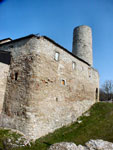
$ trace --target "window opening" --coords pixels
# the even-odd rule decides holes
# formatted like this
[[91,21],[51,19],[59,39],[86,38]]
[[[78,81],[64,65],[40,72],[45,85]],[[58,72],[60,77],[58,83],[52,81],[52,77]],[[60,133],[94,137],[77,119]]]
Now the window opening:
[[66,84],[66,81],[65,80],[61,80],[61,84],[64,85]]
[[98,98],[98,88],[96,88],[96,101]]
[[55,52],[55,60],[58,61],[59,61],[59,56],[60,56],[59,52]]
[[58,98],[56,96],[56,100],[58,103]]
[[76,63],[74,62],[72,62],[72,68],[73,70],[76,69]]
[[18,73],[16,71],[15,76],[15,81],[17,81],[18,77]]

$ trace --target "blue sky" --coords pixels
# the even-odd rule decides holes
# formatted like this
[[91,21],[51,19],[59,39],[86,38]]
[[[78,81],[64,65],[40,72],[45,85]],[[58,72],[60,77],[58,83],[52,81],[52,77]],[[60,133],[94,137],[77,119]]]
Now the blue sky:
[[13,39],[21,37],[33,33],[35,34],[40,33],[40,35],[45,35],[51,38],[61,45],[66,48],[70,51],[72,50],[72,40],[73,28],[80,25],[88,25],[92,28],[93,34],[93,51],[94,67],[99,71],[100,77],[100,85],[106,80],[113,80],[113,0],[0,0],[0,14],[0,39],[3,39],[9,37]]

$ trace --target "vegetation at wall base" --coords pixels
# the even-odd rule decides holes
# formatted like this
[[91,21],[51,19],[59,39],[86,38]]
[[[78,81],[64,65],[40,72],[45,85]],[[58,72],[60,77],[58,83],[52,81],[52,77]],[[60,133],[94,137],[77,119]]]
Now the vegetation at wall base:
[[[89,114],[88,113],[91,115],[84,115],[78,119],[78,121],[74,123],[69,126],[60,128],[53,133],[49,134],[46,136],[39,139],[34,142],[36,143],[31,143],[31,146],[22,147],[18,148],[14,148],[11,150],[47,150],[51,144],[53,144],[59,142],[64,142],[62,141],[69,142],[73,142],[77,144],[81,144],[83,145],[88,141],[91,139],[102,139],[108,141],[113,142],[113,104],[109,103],[104,103],[100,102],[102,103],[97,103],[92,106],[90,110],[85,114]],[[6,131],[1,130],[0,131],[0,141],[2,140],[2,132],[4,132]],[[6,132],[6,136],[7,136],[7,132]],[[2,142],[0,142],[0,144],[2,144]],[[1,146],[3,145],[0,145]]]

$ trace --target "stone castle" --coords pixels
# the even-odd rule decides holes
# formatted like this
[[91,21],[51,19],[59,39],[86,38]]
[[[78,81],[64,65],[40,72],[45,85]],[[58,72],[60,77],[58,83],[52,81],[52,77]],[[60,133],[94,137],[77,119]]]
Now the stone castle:
[[73,35],[73,44],[72,53],[49,38],[44,36],[31,35],[14,40],[8,38],[0,41],[0,126],[3,127],[15,129],[20,131],[30,138],[35,139],[54,131],[56,129],[69,124],[73,122],[94,104],[94,103],[99,101],[99,75],[97,71],[92,67],[93,62],[92,55],[92,32],[90,27],[82,25],[84,26],[75,27]]

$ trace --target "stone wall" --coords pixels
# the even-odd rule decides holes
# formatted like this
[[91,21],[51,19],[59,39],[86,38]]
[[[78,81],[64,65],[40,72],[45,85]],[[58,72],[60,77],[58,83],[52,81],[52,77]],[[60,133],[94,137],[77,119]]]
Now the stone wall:
[[6,44],[1,46],[0,48],[3,50],[11,52],[12,56],[11,62],[9,70],[9,74],[7,79],[7,83],[5,96],[4,101],[2,114],[0,117],[0,126],[16,129],[24,133],[25,135],[28,131],[29,123],[30,119],[26,117],[26,110],[28,106],[30,108],[29,102],[30,96],[29,97],[30,90],[29,86],[30,82],[30,78],[31,74],[33,74],[31,70],[32,61],[32,57],[30,52],[30,48],[28,44],[26,43],[30,40],[29,39],[25,39],[23,40],[17,41],[13,43]]
[[0,62],[0,113],[1,113],[3,105],[5,93],[6,90],[7,78],[9,70],[9,65],[5,64]]
[[88,26],[83,25],[78,27],[77,26],[74,30],[73,35],[73,45],[72,50],[73,48],[72,53],[74,54],[85,61],[92,66],[93,65],[92,52],[92,31],[90,27]]
[[[53,131],[58,128],[64,125],[66,125],[74,121],[95,102],[99,100],[97,99],[96,101],[96,90],[99,86],[99,79],[97,71],[96,71],[92,68],[86,64],[78,60],[74,57],[70,55],[60,48],[49,42],[49,41],[42,37],[42,39],[41,37],[37,43],[37,39],[34,45],[35,45],[33,50],[36,54],[36,57],[33,65],[34,75],[31,80],[33,81],[31,89],[33,100],[32,102],[33,110],[31,114],[34,115],[35,121],[33,118],[33,122],[30,126],[35,125],[34,128],[33,135],[37,136],[41,136]],[[60,54],[59,61],[55,61],[54,56],[56,51]],[[72,62],[73,62],[77,63],[75,69],[72,69]],[[63,79],[65,81],[65,85],[61,84]],[[30,42],[34,42],[34,40],[32,41]]]
[[3,105],[5,93],[6,91],[7,78],[9,71],[10,59],[11,57],[9,52],[3,51],[1,49],[0,54],[0,113],[1,113]]
[[[12,52],[12,59],[10,67],[10,72],[8,77],[8,81],[5,98],[3,111],[1,117],[1,126],[17,129],[22,132],[27,136],[34,139],[54,131],[54,130],[63,126],[71,123],[77,119],[80,115],[91,107],[91,105],[98,101],[98,94],[96,97],[96,91],[99,87],[99,79],[98,72],[85,63],[79,60],[73,56],[69,54],[57,45],[51,42],[47,39],[43,37],[38,38],[34,37],[28,39],[24,39],[13,43],[13,47],[9,44],[2,46],[2,49]],[[57,62],[54,57],[56,52],[59,53],[59,59]],[[73,61],[75,63],[75,67],[73,70]]]

